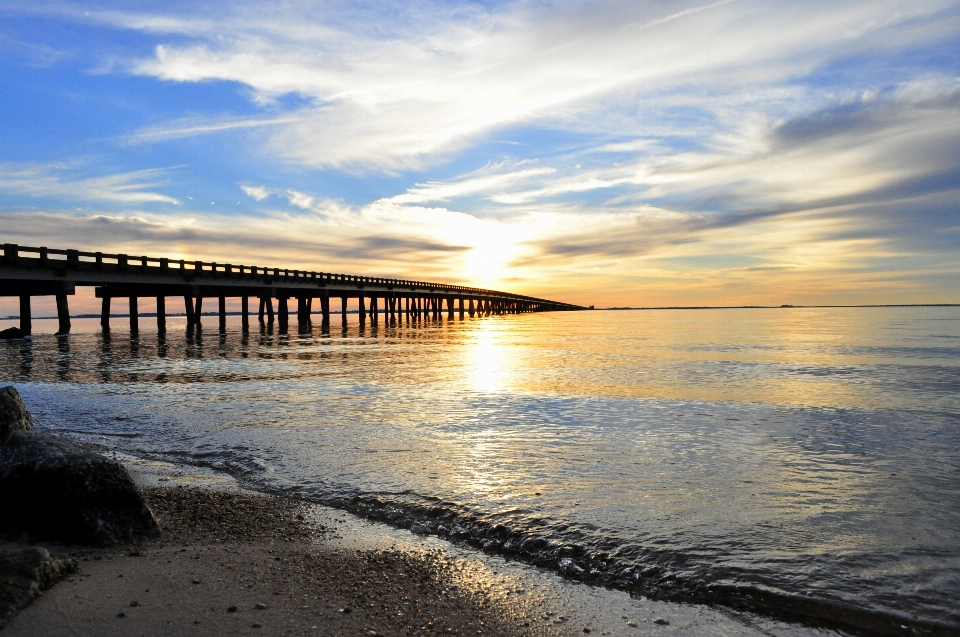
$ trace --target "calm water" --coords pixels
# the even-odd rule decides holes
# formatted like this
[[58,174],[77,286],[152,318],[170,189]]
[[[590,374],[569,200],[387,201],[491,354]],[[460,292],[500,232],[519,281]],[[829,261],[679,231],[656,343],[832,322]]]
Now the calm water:
[[255,488],[283,491],[506,553],[580,578],[666,599],[777,605],[790,596],[813,600],[807,612],[826,616],[848,607],[894,616],[905,624],[935,622],[960,626],[960,308],[876,308],[556,313],[386,327],[359,331],[353,315],[345,333],[335,319],[332,334],[241,334],[237,323],[221,337],[211,316],[199,338],[189,338],[174,319],[164,343],[147,331],[134,340],[118,325],[106,339],[93,321],[78,320],[69,339],[40,335],[28,343],[0,342],[0,377],[19,386],[38,422],[133,453],[222,468]]

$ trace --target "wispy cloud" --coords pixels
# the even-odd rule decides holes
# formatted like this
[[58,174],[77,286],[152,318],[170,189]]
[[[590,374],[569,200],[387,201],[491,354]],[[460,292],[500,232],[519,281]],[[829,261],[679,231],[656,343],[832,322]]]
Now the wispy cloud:
[[57,164],[24,164],[6,163],[0,165],[0,191],[38,198],[63,197],[70,200],[112,202],[124,204],[165,203],[179,205],[180,201],[155,190],[165,182],[166,169],[154,169],[86,178],[76,177],[76,166]]
[[244,129],[254,129],[289,124],[297,121],[292,117],[281,117],[277,118],[264,118],[242,119],[230,118],[217,120],[192,118],[166,123],[162,125],[144,128],[123,136],[120,141],[131,144],[153,143]]

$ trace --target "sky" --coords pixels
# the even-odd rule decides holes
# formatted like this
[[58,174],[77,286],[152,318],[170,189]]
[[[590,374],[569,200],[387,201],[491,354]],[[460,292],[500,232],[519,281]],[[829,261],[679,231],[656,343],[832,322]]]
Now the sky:
[[960,303],[960,2],[857,1],[405,2],[0,2],[0,238],[3,242],[440,281],[487,287],[599,307],[616,306]]

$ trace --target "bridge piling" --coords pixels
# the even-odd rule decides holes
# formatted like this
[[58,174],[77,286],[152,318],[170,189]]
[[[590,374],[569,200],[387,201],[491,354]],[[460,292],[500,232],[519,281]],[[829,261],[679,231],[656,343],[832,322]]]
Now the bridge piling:
[[243,332],[249,332],[249,297],[245,295],[241,297],[241,326]]
[[280,296],[278,299],[278,328],[282,334],[288,330],[288,299],[284,296]]
[[102,303],[100,323],[103,330],[108,331],[110,326],[109,325],[110,307],[112,298],[106,295],[102,299]]
[[60,335],[64,335],[69,334],[71,327],[71,322],[69,312],[67,296],[64,294],[56,294],[56,302],[58,315],[59,327],[57,334]]
[[274,322],[274,310],[273,305],[272,298],[268,296],[265,300],[266,304],[267,318],[267,322],[268,326],[272,326]]
[[32,335],[31,299],[29,295],[20,295],[20,330],[26,335]]
[[322,319],[322,323],[326,325],[329,330],[330,315],[329,296],[321,296],[320,298]]
[[265,324],[265,303],[266,301],[264,297],[260,295],[259,300],[258,320],[261,326]]
[[199,295],[195,299],[194,322],[197,326],[201,325],[202,317],[202,305],[203,297]]
[[[194,325],[196,321],[194,314],[193,296],[184,295],[184,302],[185,312],[187,319],[187,325],[188,329]],[[104,301],[106,302],[109,300],[105,298]],[[109,307],[109,303],[105,304]]]
[[297,297],[297,311],[298,329],[305,324],[309,320],[308,318],[307,299],[303,297]]
[[224,296],[220,296],[218,300],[219,300],[219,328],[220,332],[226,332],[226,300]]
[[366,312],[364,296],[363,294],[359,294],[358,300],[359,308],[358,306],[359,320],[362,323],[364,323],[366,319]]
[[347,307],[348,301],[347,297],[341,297],[341,319],[342,323],[341,324],[343,329],[345,329],[347,325]]
[[131,335],[138,335],[138,298],[135,296],[129,296],[129,317],[130,331]]
[[157,325],[158,333],[161,334],[165,333],[166,326],[165,317],[165,297],[161,295],[156,297],[157,315]]

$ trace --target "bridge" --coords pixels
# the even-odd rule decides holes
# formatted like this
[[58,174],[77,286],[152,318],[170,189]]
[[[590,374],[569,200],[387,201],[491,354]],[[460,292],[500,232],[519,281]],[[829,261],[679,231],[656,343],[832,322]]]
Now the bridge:
[[203,298],[218,299],[220,330],[226,329],[226,298],[241,298],[241,328],[249,330],[250,297],[259,301],[257,316],[261,324],[277,321],[280,332],[288,330],[290,301],[295,299],[299,326],[309,325],[314,299],[318,299],[324,327],[330,326],[330,299],[339,299],[343,322],[346,326],[348,299],[357,299],[359,321],[377,321],[381,312],[389,321],[404,316],[414,319],[441,319],[445,308],[448,318],[482,315],[587,309],[580,306],[505,292],[440,283],[188,260],[21,246],[5,242],[0,263],[0,296],[20,296],[20,329],[26,336],[31,333],[31,297],[55,295],[59,322],[58,334],[68,334],[71,326],[68,299],[79,286],[94,286],[96,297],[102,299],[101,325],[108,330],[112,298],[128,298],[130,329],[136,334],[139,325],[138,298],[156,298],[158,331],[166,330],[166,298],[182,296],[188,328],[200,325]]

